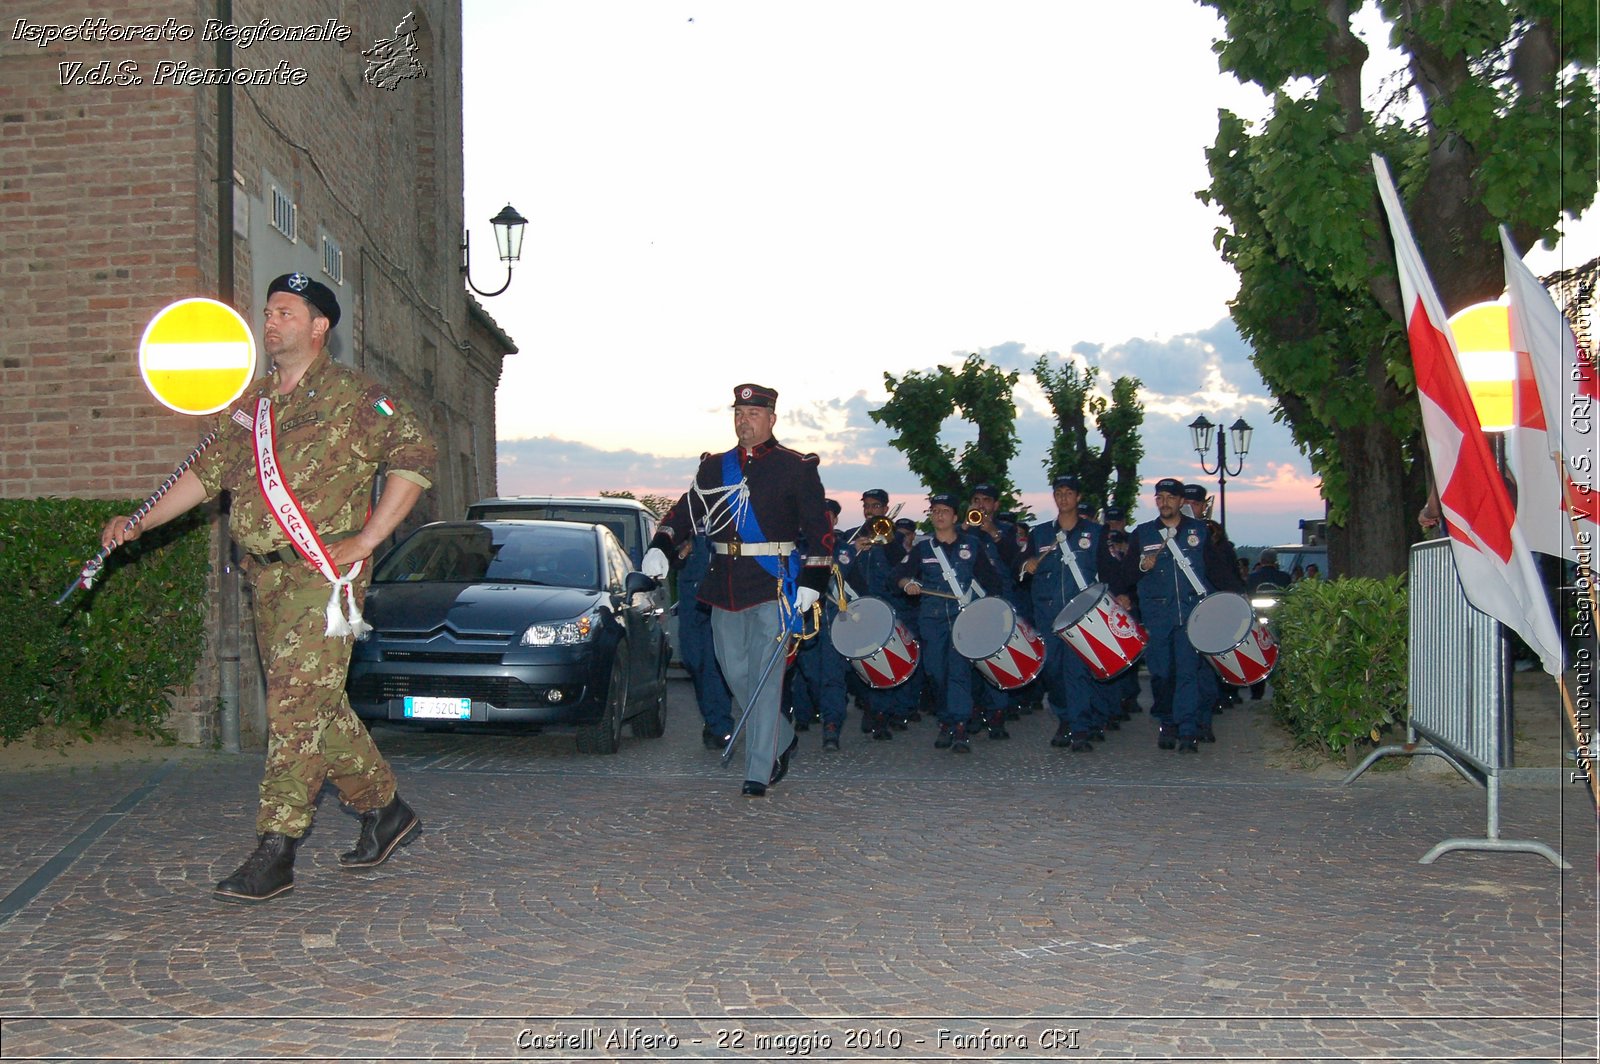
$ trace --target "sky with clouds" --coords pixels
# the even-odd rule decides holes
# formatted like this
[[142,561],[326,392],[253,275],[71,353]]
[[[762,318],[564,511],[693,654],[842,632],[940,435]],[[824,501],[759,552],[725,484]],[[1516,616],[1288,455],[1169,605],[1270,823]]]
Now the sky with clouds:
[[[473,233],[473,280],[490,291],[504,279],[486,220],[509,201],[529,219],[523,256],[506,294],[483,303],[522,350],[507,360],[497,402],[501,493],[582,493],[621,489],[675,496],[686,487],[699,452],[731,446],[730,388],[749,379],[780,390],[780,439],[821,456],[824,484],[853,517],[861,490],[882,486],[920,515],[921,490],[868,412],[887,399],[882,376],[957,364],[971,351],[1021,375],[1016,394],[1021,448],[1010,472],[1036,513],[1053,513],[1043,477],[1053,420],[1029,369],[1041,355],[1101,367],[1103,382],[1128,373],[1144,381],[1144,481],[1170,475],[1204,482],[1186,427],[1198,413],[1226,426],[1242,415],[1257,431],[1241,477],[1228,479],[1228,525],[1241,545],[1297,540],[1299,519],[1323,513],[1315,479],[1290,439],[1226,312],[1238,282],[1211,245],[1220,216],[1197,200],[1219,107],[1257,118],[1267,111],[1260,94],[1218,73],[1211,46],[1221,22],[1192,0],[950,2],[946,0],[466,0],[463,6],[467,217]],[[955,448],[971,436],[951,422],[943,438]]]

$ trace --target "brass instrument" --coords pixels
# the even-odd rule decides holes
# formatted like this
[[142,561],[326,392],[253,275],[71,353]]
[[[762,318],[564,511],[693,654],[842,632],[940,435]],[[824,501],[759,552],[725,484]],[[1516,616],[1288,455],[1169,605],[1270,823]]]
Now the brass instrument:
[[984,512],[979,509],[974,507],[968,511],[965,522],[969,525],[983,525],[985,518]]
[[892,541],[895,536],[894,520],[898,515],[904,503],[898,503],[887,515],[883,515],[870,519],[858,535],[864,535],[871,545],[883,545]]

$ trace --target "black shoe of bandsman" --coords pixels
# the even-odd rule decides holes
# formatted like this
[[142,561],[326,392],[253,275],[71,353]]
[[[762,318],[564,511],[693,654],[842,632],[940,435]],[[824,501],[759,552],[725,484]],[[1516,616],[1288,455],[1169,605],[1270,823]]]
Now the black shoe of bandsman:
[[796,736],[780,755],[770,777],[768,785],[777,785],[787,774],[792,756],[798,747],[798,739]]
[[718,751],[724,749],[731,735],[719,732],[709,727],[704,727],[702,731],[702,743],[707,750]]
[[1197,741],[1192,738],[1179,740],[1178,747],[1178,753],[1198,753]]
[[219,882],[214,889],[215,895],[226,900],[253,903],[263,902],[293,889],[293,866],[298,838],[274,833],[266,833],[259,836],[257,848],[233,874]]
[[1177,737],[1175,728],[1169,725],[1164,725],[1160,727],[1158,734],[1158,748],[1165,750],[1171,750],[1175,748],[1177,744]]
[[340,864],[347,869],[362,869],[375,867],[383,863],[397,847],[409,844],[420,827],[420,820],[397,793],[388,804],[379,809],[362,813],[360,834],[354,849],[338,856]]
[[759,798],[764,797],[767,790],[767,786],[755,781],[745,781],[743,784],[741,794],[746,797]]
[[1079,737],[1071,740],[1070,747],[1072,752],[1093,752],[1095,748],[1092,742],[1086,738]]
[[949,724],[941,723],[939,732],[933,744],[936,749],[950,749],[953,743],[954,729]]
[[1066,748],[1072,746],[1072,738],[1067,724],[1063,721],[1059,725],[1054,735],[1050,741],[1050,746],[1058,748]]
[[964,723],[956,725],[952,733],[951,742],[952,753],[970,753],[970,745],[967,727]]

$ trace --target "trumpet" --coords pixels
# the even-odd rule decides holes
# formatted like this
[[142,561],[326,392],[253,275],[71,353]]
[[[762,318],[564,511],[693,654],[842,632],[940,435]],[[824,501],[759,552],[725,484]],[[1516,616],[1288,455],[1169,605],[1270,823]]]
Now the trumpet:
[[975,507],[967,511],[966,520],[966,524],[971,525],[983,525],[985,518],[984,512]]

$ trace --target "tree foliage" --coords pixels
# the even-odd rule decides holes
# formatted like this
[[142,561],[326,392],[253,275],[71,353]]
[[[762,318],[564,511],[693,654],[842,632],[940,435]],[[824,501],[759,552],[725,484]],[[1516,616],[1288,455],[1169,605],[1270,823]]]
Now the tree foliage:
[[[1014,508],[1017,501],[1008,466],[1018,449],[1013,391],[1020,373],[1002,371],[974,353],[968,355],[958,371],[942,365],[930,372],[913,371],[899,378],[887,373],[883,374],[890,399],[868,416],[895,433],[888,442],[906,456],[908,467],[930,492],[951,492],[964,496],[974,483],[992,482],[1001,493],[1001,508]],[[958,455],[954,448],[940,442],[939,433],[944,421],[956,411],[977,427],[977,438],[964,445]]]
[[1553,236],[1562,211],[1577,215],[1595,200],[1597,182],[1595,68],[1600,14],[1592,0],[1373,0],[1406,64],[1403,83],[1373,102],[1363,95],[1362,74],[1371,57],[1351,24],[1363,0],[1201,0],[1224,17],[1227,35],[1215,45],[1221,68],[1272,93],[1272,115],[1258,128],[1224,110],[1208,159],[1213,184],[1199,195],[1228,216],[1215,242],[1242,282],[1232,314],[1297,443],[1321,477],[1335,533],[1329,544],[1341,572],[1378,576],[1403,570],[1413,514],[1425,488],[1419,418],[1392,250],[1372,174],[1370,153],[1384,154],[1397,174],[1413,230],[1448,311],[1498,296],[1504,282],[1496,224],[1505,223],[1521,248]]
[[[1139,430],[1145,415],[1138,399],[1139,379],[1122,375],[1113,382],[1110,400],[1091,390],[1100,373],[1099,367],[1080,368],[1069,362],[1052,371],[1046,356],[1038,358],[1032,372],[1047,396],[1057,420],[1050,451],[1043,463],[1049,481],[1065,472],[1079,475],[1085,500],[1118,506],[1131,516],[1139,494],[1138,468],[1144,452]],[[1092,416],[1104,445],[1089,443],[1088,418]]]

